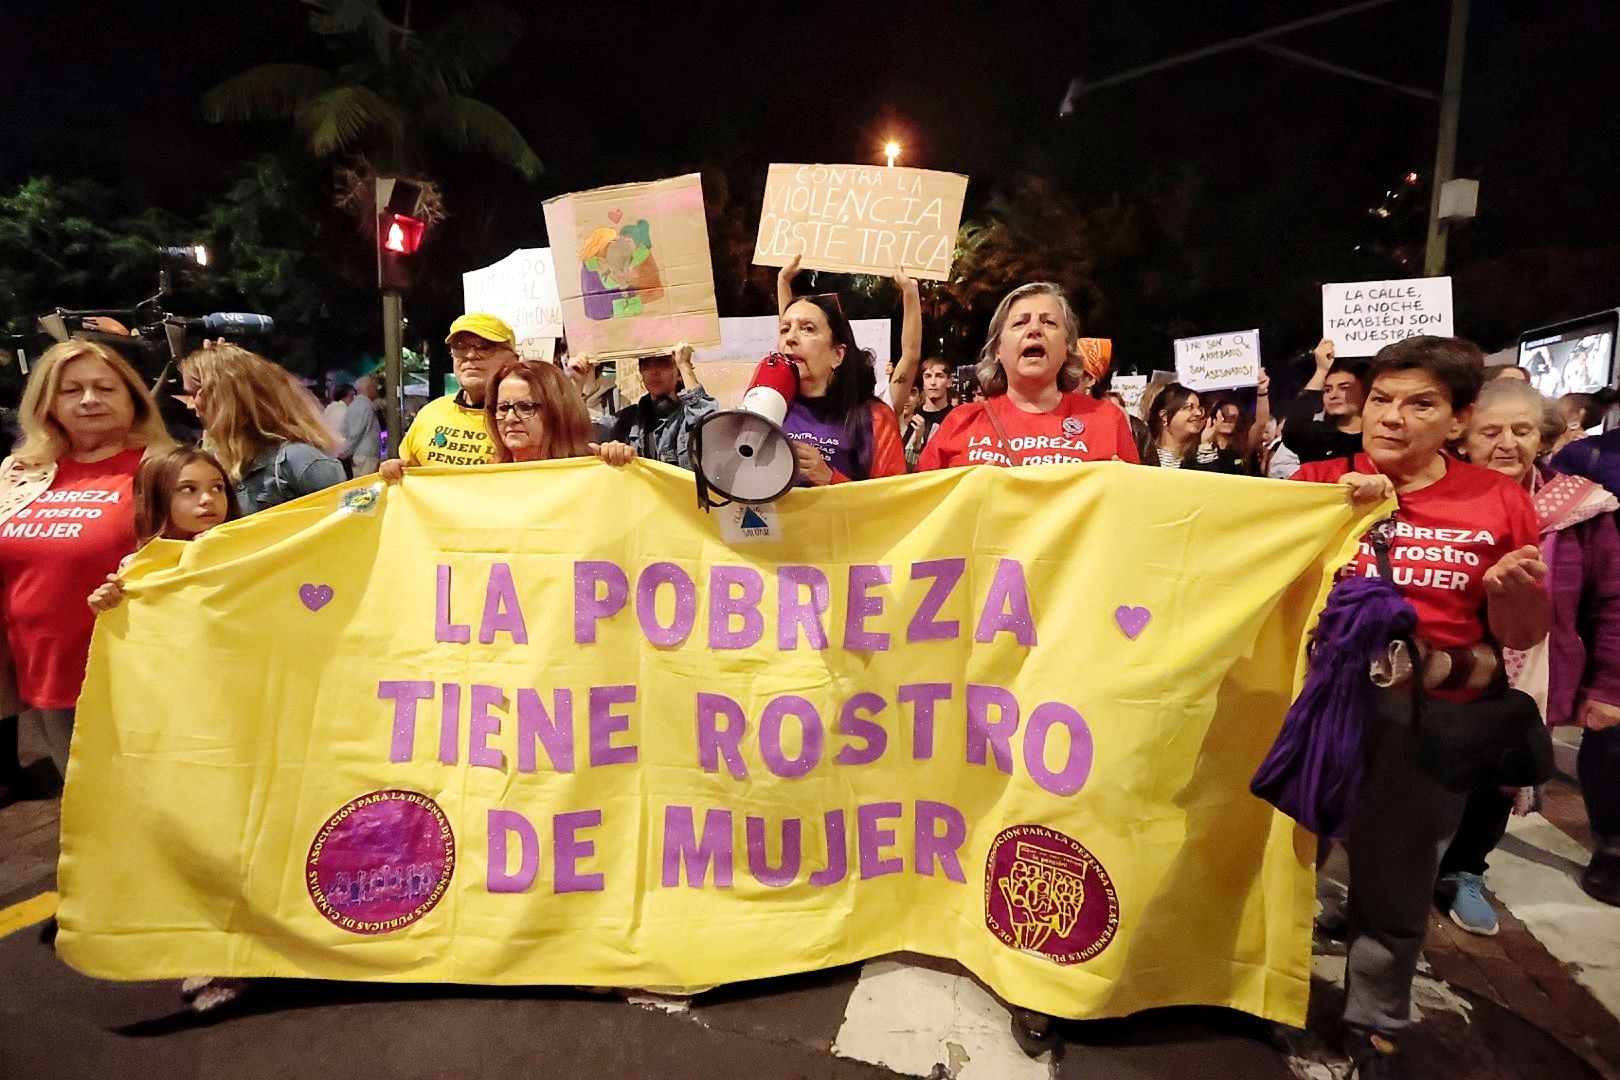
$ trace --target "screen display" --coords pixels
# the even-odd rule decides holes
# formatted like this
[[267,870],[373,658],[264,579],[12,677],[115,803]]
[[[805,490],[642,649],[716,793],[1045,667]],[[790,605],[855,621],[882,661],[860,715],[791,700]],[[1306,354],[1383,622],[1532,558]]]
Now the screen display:
[[1531,382],[1549,400],[1573,393],[1592,393],[1613,385],[1617,319],[1616,311],[1608,312],[1531,332],[1520,340],[1518,366],[1525,370]]

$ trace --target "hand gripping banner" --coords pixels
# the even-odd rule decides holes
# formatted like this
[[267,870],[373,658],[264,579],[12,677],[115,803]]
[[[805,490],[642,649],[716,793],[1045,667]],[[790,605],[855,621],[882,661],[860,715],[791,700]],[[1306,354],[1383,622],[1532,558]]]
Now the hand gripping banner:
[[1172,1004],[1212,1003],[1302,1024],[1308,995],[1314,840],[1247,791],[1301,677],[1307,628],[1370,516],[1351,511],[1342,489],[1102,464],[951,471],[794,492],[773,507],[696,510],[690,474],[658,465],[571,461],[461,469],[421,468],[393,488],[359,481],[217,529],[192,544],[156,541],[128,567],[128,601],[98,622],[64,798],[59,952],[98,978],[142,979],[211,975],[687,988],[817,969],[903,949],[957,959],[1010,1002],[1068,1017],[1106,1017]]

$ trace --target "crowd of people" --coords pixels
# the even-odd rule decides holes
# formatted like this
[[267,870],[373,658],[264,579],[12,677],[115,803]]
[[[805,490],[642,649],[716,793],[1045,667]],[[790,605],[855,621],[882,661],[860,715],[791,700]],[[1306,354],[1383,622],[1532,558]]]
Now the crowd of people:
[[[778,351],[797,368],[799,389],[784,422],[804,486],[859,482],[914,470],[1106,461],[1343,485],[1350,501],[1398,500],[1387,566],[1366,545],[1345,573],[1353,578],[1384,574],[1415,612],[1419,652],[1405,682],[1462,703],[1484,700],[1509,684],[1535,697],[1547,724],[1584,727],[1578,770],[1597,844],[1582,884],[1597,899],[1620,906],[1620,545],[1615,523],[1620,459],[1613,436],[1577,440],[1605,400],[1550,402],[1514,368],[1488,380],[1481,350],[1462,339],[1412,337],[1366,360],[1340,359],[1323,340],[1306,390],[1274,418],[1263,374],[1251,409],[1233,393],[1204,394],[1175,382],[1150,383],[1133,415],[1083,359],[1077,317],[1059,286],[1037,281],[1011,290],[997,307],[970,380],[923,352],[917,284],[901,275],[902,349],[883,400],[871,355],[859,346],[836,294],[795,295],[795,265],[781,272]],[[74,714],[96,614],[123,602],[120,563],[147,540],[189,541],[216,526],[376,471],[385,482],[408,484],[411,469],[594,456],[619,467],[641,457],[691,469],[692,430],[717,409],[685,347],[637,361],[644,396],[616,410],[589,363],[520,358],[510,326],[490,313],[458,317],[446,339],[459,389],[422,407],[390,459],[378,461],[374,382],[339,387],[328,410],[277,364],[228,342],[209,343],[180,362],[185,393],[202,428],[201,446],[178,445],[134,369],[112,348],[83,340],[52,345],[33,367],[20,406],[21,439],[0,468],[0,597],[6,677],[0,681],[0,783],[18,784],[18,713],[35,714],[56,768],[67,770]],[[1370,707],[1361,807],[1345,838],[1352,878],[1340,929],[1349,937],[1346,1019],[1351,1054],[1366,1075],[1399,1075],[1394,1041],[1408,1020],[1411,982],[1435,889],[1460,927],[1494,934],[1497,920],[1483,892],[1484,864],[1524,794],[1494,786],[1458,793],[1424,771],[1414,743],[1412,700],[1399,681]],[[1052,1036],[1048,1019],[1020,1010],[1015,1030],[1026,1048],[1040,1050]]]

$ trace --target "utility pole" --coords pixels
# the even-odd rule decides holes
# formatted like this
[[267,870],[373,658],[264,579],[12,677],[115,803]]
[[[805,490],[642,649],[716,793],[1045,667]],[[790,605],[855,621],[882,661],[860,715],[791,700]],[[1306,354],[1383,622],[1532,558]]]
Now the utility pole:
[[400,292],[386,288],[382,293],[384,371],[386,387],[385,412],[389,457],[399,457],[398,443],[403,436],[402,411],[402,304]]
[[1470,0],[1452,0],[1447,55],[1441,99],[1437,148],[1432,180],[1431,200],[1424,259],[1424,277],[1444,275],[1447,253],[1448,226],[1440,219],[1442,187],[1453,178],[1460,113],[1461,88]]

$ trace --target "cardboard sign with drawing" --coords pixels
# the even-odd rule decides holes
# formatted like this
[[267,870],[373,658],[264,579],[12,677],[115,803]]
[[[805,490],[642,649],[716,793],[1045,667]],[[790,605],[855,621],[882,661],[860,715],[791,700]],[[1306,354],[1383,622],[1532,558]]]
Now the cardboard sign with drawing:
[[548,199],[543,207],[551,240],[563,318],[571,354],[589,356],[594,360],[625,358],[672,350],[681,341],[696,346],[719,343],[719,327],[700,176],[694,174],[655,182],[620,185]]

